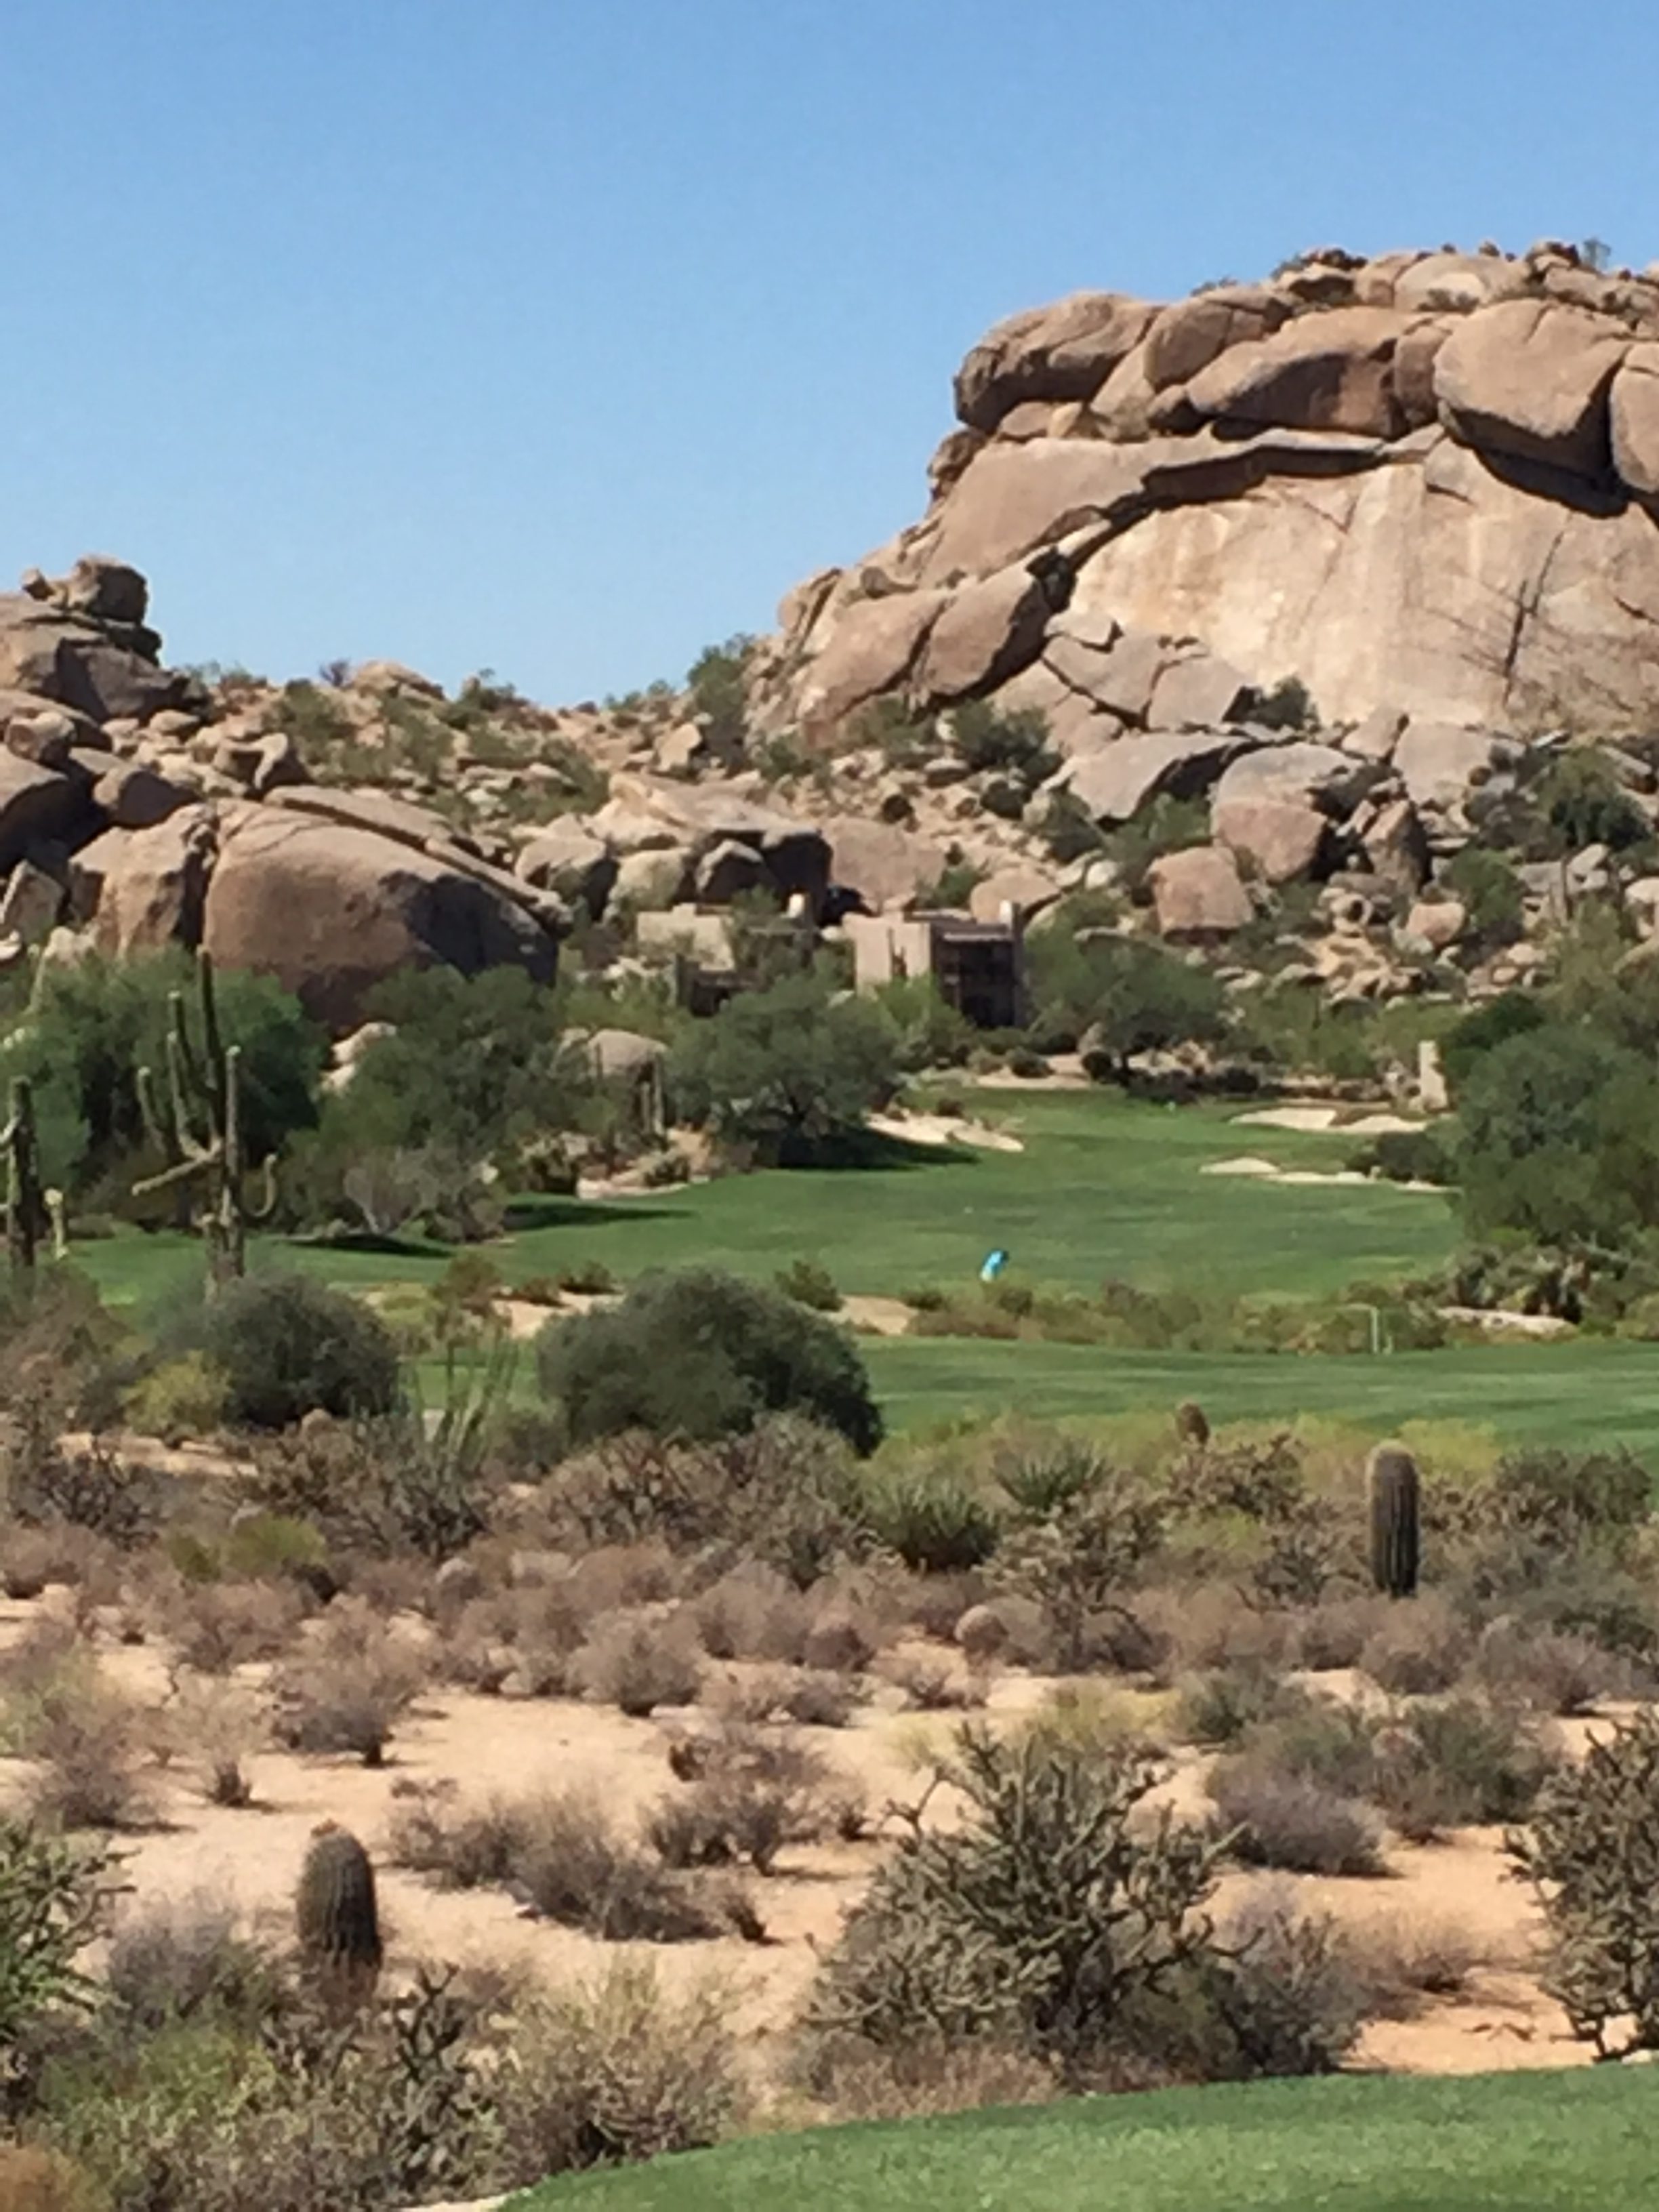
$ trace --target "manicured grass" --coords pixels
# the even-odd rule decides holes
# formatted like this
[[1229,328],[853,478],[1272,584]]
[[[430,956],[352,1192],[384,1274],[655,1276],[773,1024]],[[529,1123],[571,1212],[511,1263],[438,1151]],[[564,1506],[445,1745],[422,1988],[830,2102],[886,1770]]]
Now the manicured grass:
[[1450,1419],[1493,1430],[1500,1437],[1548,1443],[1623,1443],[1644,1454],[1659,1455],[1659,1346],[1601,1340],[1557,1343],[1515,1342],[1378,1357],[1294,1356],[1113,1351],[1063,1345],[955,1339],[903,1339],[862,1343],[890,1429],[899,1431],[984,1414],[1019,1412],[1051,1419],[1106,1416],[1197,1400],[1213,1421],[1255,1419],[1289,1421],[1302,1414],[1337,1416],[1378,1435],[1414,1420]]
[[613,2212],[771,2212],[781,2204],[820,2212],[1640,2212],[1659,2203],[1659,2084],[1650,2071],[1589,2070],[1456,2080],[1347,2079],[1177,2091],[945,2119],[767,2137],[658,2165],[555,2181],[514,2202],[513,2212],[590,2205]]
[[[846,1292],[899,1296],[920,1285],[970,1286],[992,1246],[1008,1248],[1021,1277],[1043,1285],[1091,1291],[1109,1278],[1226,1296],[1254,1291],[1312,1295],[1432,1268],[1453,1249],[1454,1224],[1441,1197],[1378,1185],[1279,1186],[1199,1172],[1206,1162],[1249,1153],[1291,1165],[1340,1166],[1352,1140],[1236,1127],[1231,1108],[1164,1109],[1127,1102],[1113,1092],[1018,1093],[977,1093],[975,1109],[1008,1125],[1025,1143],[1024,1152],[890,1146],[877,1167],[752,1174],[607,1203],[543,1200],[525,1209],[532,1221],[495,1252],[510,1279],[552,1274],[579,1261],[600,1261],[623,1279],[653,1267],[702,1263],[765,1276],[804,1256],[820,1261]],[[188,1240],[125,1236],[76,1253],[112,1297],[147,1298],[198,1264]],[[277,1245],[287,1262],[318,1270],[345,1285],[432,1277],[443,1255],[324,1252]]]

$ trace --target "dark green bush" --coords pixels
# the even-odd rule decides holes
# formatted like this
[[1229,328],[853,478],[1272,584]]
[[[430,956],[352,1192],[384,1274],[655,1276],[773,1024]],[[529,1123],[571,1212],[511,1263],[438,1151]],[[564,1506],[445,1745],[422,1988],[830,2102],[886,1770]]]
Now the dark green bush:
[[202,1326],[203,1349],[225,1379],[227,1418],[251,1426],[274,1430],[290,1425],[314,1409],[341,1417],[383,1415],[392,1411],[398,1395],[398,1361],[395,1341],[384,1322],[362,1303],[304,1276],[254,1276],[227,1287],[205,1308]]
[[861,1131],[867,1115],[891,1098],[898,1076],[896,1028],[877,1004],[837,994],[826,975],[789,975],[767,989],[739,994],[710,1019],[696,1024],[678,1046],[669,1063],[668,1083],[678,1112],[728,1142],[750,1146],[763,1161],[783,1165],[808,1164],[835,1155]]
[[866,1498],[866,1517],[878,1541],[898,1555],[915,1572],[953,1573],[984,1564],[995,1552],[1000,1534],[996,1516],[964,1484],[941,1474],[896,1476],[871,1484]]
[[747,1430],[767,1413],[794,1410],[843,1435],[860,1454],[874,1449],[883,1428],[862,1359],[848,1334],[777,1291],[709,1268],[646,1276],[614,1307],[548,1325],[537,1342],[541,1389],[564,1405],[574,1443],[581,1443],[633,1429],[702,1441]]

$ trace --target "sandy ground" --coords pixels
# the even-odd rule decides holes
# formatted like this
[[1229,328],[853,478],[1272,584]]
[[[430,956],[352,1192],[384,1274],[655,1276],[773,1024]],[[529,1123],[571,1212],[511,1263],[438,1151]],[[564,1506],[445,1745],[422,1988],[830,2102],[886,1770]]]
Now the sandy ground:
[[872,1132],[895,1139],[930,1147],[942,1147],[957,1142],[981,1148],[1017,1153],[1025,1150],[1022,1140],[1009,1133],[961,1116],[899,1112],[869,1116],[867,1126]]
[[[204,1895],[233,1902],[258,1933],[284,1939],[294,1887],[314,1826],[331,1819],[358,1832],[376,1858],[393,1971],[432,1956],[554,1980],[598,1966],[617,1948],[527,1917],[501,1892],[446,1893],[387,1863],[388,1835],[400,1801],[413,1789],[447,1784],[463,1802],[573,1787],[593,1790],[621,1822],[635,1823],[674,1788],[665,1751],[696,1715],[637,1720],[570,1700],[523,1702],[445,1692],[423,1698],[394,1737],[385,1768],[371,1771],[351,1761],[265,1753],[249,1762],[256,1803],[244,1811],[205,1805],[181,1774],[161,1778],[158,1825],[122,1841],[134,1902]],[[1470,1830],[1433,1846],[1391,1850],[1386,1879],[1294,1881],[1304,1900],[1347,1923],[1455,1924],[1473,1940],[1480,1965],[1458,1998],[1431,2001],[1420,2017],[1368,2028],[1358,2063],[1407,2072],[1451,2073],[1574,2063],[1583,2056],[1527,1970],[1539,1929],[1530,1894],[1506,1875],[1499,1831]],[[751,1885],[769,1934],[763,1946],[731,1940],[646,1948],[671,1987],[715,1975],[728,1987],[733,2014],[760,2053],[776,2050],[817,1964],[885,1847],[878,1836],[868,1842],[790,1850],[772,1877]],[[859,1785],[873,1815],[915,1798],[927,1746],[946,1744],[954,1717],[898,1712],[896,1693],[884,1689],[848,1729],[803,1730],[837,1776]],[[104,1666],[129,1692],[160,1705],[168,1694],[164,1655],[147,1647],[104,1652]],[[1012,1670],[992,1685],[992,1716],[1030,1711],[1054,1686]],[[1182,1813],[1204,1810],[1203,1759],[1183,1753],[1160,1795]],[[52,1596],[33,1606],[0,1600],[0,1650],[23,1634]],[[27,1776],[23,1763],[0,1759],[0,1798],[14,1796]],[[1219,1903],[1224,1911],[1265,1878],[1241,1874],[1226,1879]]]
[[1304,1133],[1335,1133],[1343,1136],[1369,1136],[1421,1130],[1425,1121],[1381,1110],[1346,1118],[1342,1109],[1326,1104],[1290,1104],[1276,1108],[1258,1109],[1233,1116],[1234,1125],[1271,1128]]
[[[1258,1155],[1239,1155],[1204,1164],[1198,1171],[1204,1176],[1245,1177],[1286,1187],[1330,1185],[1369,1187],[1375,1179],[1358,1170],[1323,1170],[1288,1168]],[[1444,1194],[1441,1186],[1420,1180],[1390,1182],[1389,1188],[1408,1192]]]

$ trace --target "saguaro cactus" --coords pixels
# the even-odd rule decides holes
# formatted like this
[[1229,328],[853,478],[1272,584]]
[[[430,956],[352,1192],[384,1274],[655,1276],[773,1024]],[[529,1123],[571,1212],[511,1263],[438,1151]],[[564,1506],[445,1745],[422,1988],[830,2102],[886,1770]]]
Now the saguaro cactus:
[[1411,1455],[1398,1446],[1382,1445],[1372,1451],[1366,1468],[1372,1576],[1377,1590],[1396,1599],[1414,1595],[1418,1586],[1420,1560],[1419,1470]]
[[245,1273],[246,1227],[269,1217],[275,1206],[274,1161],[265,1160],[265,1195],[258,1208],[247,1205],[241,1109],[240,1047],[223,1045],[219,1027],[212,964],[205,951],[197,960],[202,1037],[199,1050],[192,1039],[184,993],[171,994],[165,1099],[159,1096],[153,1070],[142,1066],[137,1073],[138,1096],[146,1124],[168,1163],[162,1171],[134,1185],[135,1195],[198,1182],[204,1193],[191,1216],[207,1246],[210,1285],[216,1288]]
[[52,1224],[41,1181],[37,1128],[32,1087],[27,1079],[19,1079],[11,1085],[9,1117],[0,1136],[7,1157],[9,1171],[6,1205],[6,1242],[9,1267],[14,1276],[33,1273],[40,1239],[51,1231]]
[[372,1993],[383,1956],[374,1870],[363,1846],[355,1836],[331,1821],[314,1830],[295,1893],[295,1929],[301,1958],[305,1968],[337,1996],[363,1997]]

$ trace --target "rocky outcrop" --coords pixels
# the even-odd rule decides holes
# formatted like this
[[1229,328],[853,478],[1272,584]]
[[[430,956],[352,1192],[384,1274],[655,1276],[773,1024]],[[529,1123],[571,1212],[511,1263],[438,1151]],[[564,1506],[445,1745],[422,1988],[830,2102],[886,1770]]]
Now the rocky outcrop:
[[414,848],[363,830],[268,808],[253,808],[235,822],[220,846],[207,890],[201,940],[219,967],[272,974],[332,1031],[340,1034],[361,1023],[375,986],[407,968],[446,964],[470,975],[497,965],[519,965],[539,980],[550,980],[556,964],[556,939],[506,894]]
[[[1010,319],[970,352],[956,382],[962,428],[935,464],[933,501],[918,523],[850,569],[792,598],[787,633],[757,657],[756,696],[763,723],[825,735],[854,705],[895,695],[921,707],[999,690],[1018,662],[1028,697],[1053,678],[1085,708],[1050,691],[1065,750],[1097,709],[1134,726],[1211,726],[1241,716],[1243,701],[1154,709],[1144,644],[1115,669],[1115,635],[1198,642],[1258,694],[1293,676],[1308,686],[1328,726],[1360,723],[1381,708],[1435,722],[1516,731],[1641,722],[1659,703],[1659,277],[1589,269],[1574,250],[1546,241],[1522,256],[1446,252],[1363,258],[1326,248],[1287,264],[1266,285],[1217,287],[1165,307],[1094,292]],[[1032,647],[1037,611],[1018,579],[1044,553],[1065,566],[1071,593]]]

